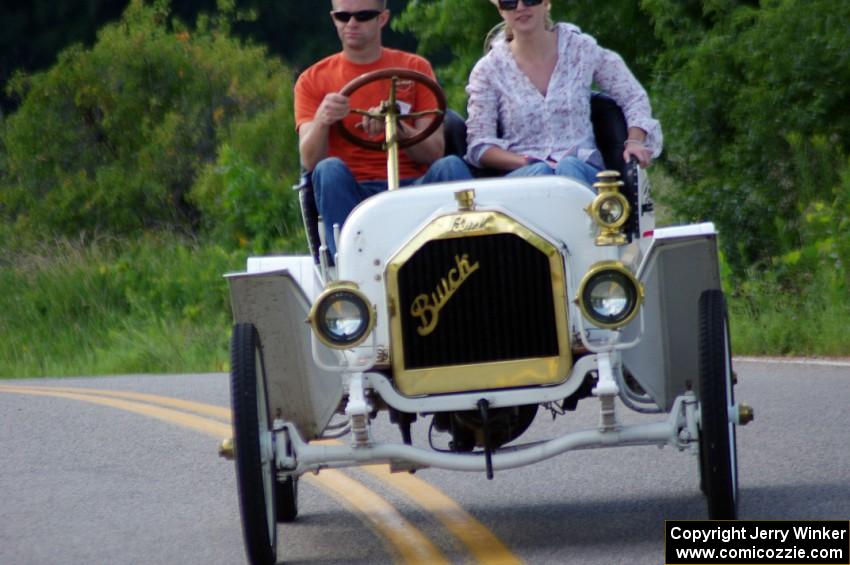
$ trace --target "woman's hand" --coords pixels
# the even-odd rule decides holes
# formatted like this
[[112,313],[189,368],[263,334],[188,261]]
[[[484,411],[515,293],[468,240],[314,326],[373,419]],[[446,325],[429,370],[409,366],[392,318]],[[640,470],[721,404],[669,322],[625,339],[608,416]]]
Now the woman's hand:
[[633,158],[637,159],[642,168],[646,168],[650,166],[652,161],[652,152],[647,146],[645,141],[647,134],[644,130],[638,127],[630,127],[628,130],[627,138],[624,144],[624,149],[623,158],[627,164]]
[[627,139],[625,143],[623,158],[627,164],[633,157],[637,159],[642,168],[646,168],[650,166],[652,161],[652,152],[645,144],[643,140],[635,139]]

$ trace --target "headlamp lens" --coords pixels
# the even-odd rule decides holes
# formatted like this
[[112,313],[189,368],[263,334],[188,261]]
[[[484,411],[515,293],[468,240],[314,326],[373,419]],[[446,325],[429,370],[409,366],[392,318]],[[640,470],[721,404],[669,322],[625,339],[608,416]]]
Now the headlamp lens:
[[372,313],[368,304],[359,292],[345,288],[328,291],[321,297],[315,306],[311,317],[315,330],[323,342],[332,347],[344,349],[356,346],[365,338],[372,325]]
[[335,340],[342,342],[349,341],[358,334],[362,327],[364,322],[364,318],[362,310],[356,304],[346,297],[339,297],[335,300],[329,301],[324,317],[323,321],[326,331]]
[[636,314],[642,298],[642,289],[633,275],[618,262],[600,263],[590,271],[580,285],[579,294],[579,303],[586,317],[598,327],[616,329],[625,326]]
[[598,316],[610,319],[615,319],[622,314],[628,305],[628,301],[627,292],[619,282],[614,280],[603,280],[590,289],[590,305],[592,309]]

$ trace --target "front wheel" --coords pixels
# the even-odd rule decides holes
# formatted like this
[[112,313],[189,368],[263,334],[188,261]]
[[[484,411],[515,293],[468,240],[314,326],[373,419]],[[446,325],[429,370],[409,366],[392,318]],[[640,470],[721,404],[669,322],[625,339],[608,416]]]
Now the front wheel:
[[245,546],[249,562],[254,565],[273,565],[276,561],[277,540],[276,499],[276,472],[273,434],[267,401],[265,375],[261,345],[257,331],[252,324],[241,323],[234,325],[231,343],[231,399],[233,415],[234,441],[237,483]]
[[738,487],[737,476],[736,427],[730,420],[729,415],[735,401],[732,380],[731,350],[726,306],[721,290],[708,290],[702,293],[699,303],[699,357],[700,431],[699,438],[701,487],[707,498],[709,519],[733,520],[737,518]]

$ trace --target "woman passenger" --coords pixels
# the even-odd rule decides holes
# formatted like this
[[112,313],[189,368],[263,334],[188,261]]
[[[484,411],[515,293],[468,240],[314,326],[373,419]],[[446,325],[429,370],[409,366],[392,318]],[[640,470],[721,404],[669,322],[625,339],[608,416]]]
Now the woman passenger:
[[590,112],[591,87],[598,87],[613,98],[622,109],[628,125],[628,134],[623,155],[627,163],[633,156],[646,168],[660,154],[663,140],[659,122],[652,118],[649,100],[646,92],[617,53],[600,47],[594,38],[569,23],[553,24],[550,18],[551,0],[490,0],[497,6],[505,24],[504,32],[495,39],[490,50],[475,66],[471,73],[468,86],[467,161],[476,166],[506,171],[509,176],[523,176],[553,174],[568,176],[592,185],[598,172],[604,168],[601,154],[596,147]]

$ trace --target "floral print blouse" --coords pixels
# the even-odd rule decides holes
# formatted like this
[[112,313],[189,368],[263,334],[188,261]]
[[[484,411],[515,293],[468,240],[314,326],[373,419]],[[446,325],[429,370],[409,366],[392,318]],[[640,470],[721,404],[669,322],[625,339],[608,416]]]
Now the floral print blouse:
[[480,158],[485,151],[494,146],[533,158],[557,162],[570,154],[598,166],[602,166],[601,157],[596,148],[590,113],[591,86],[598,88],[612,97],[623,110],[628,127],[638,127],[647,132],[646,143],[655,158],[661,153],[663,138],[659,122],[652,118],[649,100],[646,92],[617,53],[600,47],[594,39],[572,24],[560,23],[555,26],[558,36],[558,60],[544,96],[518,67],[508,45],[503,38],[497,40],[488,54],[478,61],[471,73],[468,86],[467,159],[473,165],[480,166]]

